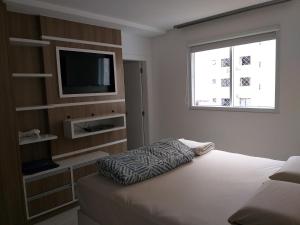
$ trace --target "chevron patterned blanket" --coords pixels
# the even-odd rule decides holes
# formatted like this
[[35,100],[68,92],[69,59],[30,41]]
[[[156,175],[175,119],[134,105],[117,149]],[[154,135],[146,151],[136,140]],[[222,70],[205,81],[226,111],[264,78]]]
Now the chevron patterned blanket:
[[193,157],[195,156],[193,151],[188,147],[176,139],[165,139],[148,146],[144,146],[137,149],[128,151],[128,152],[117,155],[107,156],[102,158],[97,161],[97,166],[100,173],[105,176],[113,179],[117,183],[126,185],[136,183],[160,175],[188,162],[192,161]]

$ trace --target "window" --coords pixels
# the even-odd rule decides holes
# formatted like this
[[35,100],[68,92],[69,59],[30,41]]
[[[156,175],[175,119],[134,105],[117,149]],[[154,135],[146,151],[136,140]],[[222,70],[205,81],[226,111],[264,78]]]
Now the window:
[[221,87],[229,87],[230,85],[230,79],[228,78],[224,79],[221,79]]
[[[276,32],[270,32],[251,36],[248,36],[216,42],[208,43],[191,47],[190,51],[191,63],[191,106],[201,107],[230,108],[275,109],[276,105],[275,93],[276,89]],[[216,85],[216,80],[218,80],[218,85]],[[216,66],[213,62],[217,62]]]
[[240,106],[242,107],[246,107],[250,105],[251,103],[251,98],[240,98]]
[[240,61],[241,65],[244,65],[242,66],[246,65],[250,65],[251,63],[251,56],[242,56],[241,58],[240,56]]
[[243,77],[241,78],[240,79],[240,86],[250,86],[250,79],[252,78],[248,77]]
[[230,58],[223,58],[225,59],[221,59],[221,67],[229,67],[230,65]]
[[221,100],[222,106],[229,106],[230,104],[230,98],[222,98]]

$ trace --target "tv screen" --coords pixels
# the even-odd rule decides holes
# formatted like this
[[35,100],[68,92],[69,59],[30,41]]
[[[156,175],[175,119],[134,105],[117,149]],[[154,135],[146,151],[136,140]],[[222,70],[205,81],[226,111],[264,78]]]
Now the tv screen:
[[76,95],[87,95],[91,96],[92,95],[110,94],[116,93],[115,77],[114,64],[114,55],[111,53],[104,53],[93,51],[83,51],[79,49],[75,51],[76,50],[70,50],[63,48],[58,50],[59,63],[60,71],[60,79],[61,87],[60,94],[65,97]]

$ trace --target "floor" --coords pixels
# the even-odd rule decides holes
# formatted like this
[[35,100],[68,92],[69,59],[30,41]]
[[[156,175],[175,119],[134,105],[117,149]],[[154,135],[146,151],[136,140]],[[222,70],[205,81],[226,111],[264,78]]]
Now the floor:
[[75,207],[77,208],[71,209],[47,220],[40,222],[34,225],[78,225],[77,218],[77,212],[79,208],[80,207]]

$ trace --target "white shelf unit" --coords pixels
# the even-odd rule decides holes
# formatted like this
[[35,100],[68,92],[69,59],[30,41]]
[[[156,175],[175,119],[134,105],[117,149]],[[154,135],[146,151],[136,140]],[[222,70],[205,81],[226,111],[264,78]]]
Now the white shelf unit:
[[99,159],[99,158],[110,155],[108,153],[101,151],[95,151],[97,152],[88,153],[81,155],[68,158],[59,160],[55,160],[53,161],[59,165],[59,167],[54,168],[30,175],[24,175],[23,177],[25,181],[35,180],[39,178],[46,177],[59,171],[67,169],[72,169],[73,167],[77,167],[78,165],[95,162]]
[[41,142],[53,140],[57,139],[57,136],[56,135],[48,134],[40,134],[42,135],[31,137],[23,137],[19,139],[19,145],[23,145],[36,143]]
[[85,118],[71,119],[65,120],[64,123],[64,132],[65,136],[72,139],[89,136],[108,132],[124,129],[126,128],[126,119],[125,114],[109,114],[111,115],[101,116],[97,116]]
[[[59,167],[45,171],[40,172],[32,175],[23,176],[24,194],[27,218],[32,219],[48,213],[55,210],[78,201],[75,195],[75,188],[76,184],[74,181],[74,173],[73,175],[74,170],[83,166],[95,163],[98,159],[109,155],[108,153],[100,151],[96,151],[98,152],[94,152],[87,154],[81,155],[70,158],[64,160],[56,161],[59,165]],[[37,199],[41,197],[46,196],[52,193],[57,192],[66,188],[71,188],[72,192],[72,199],[65,203],[55,207],[51,208],[40,213],[34,215],[30,215],[29,211],[29,207],[28,205],[31,199]],[[27,194],[26,184],[53,176],[66,171],[70,172],[71,179],[71,183],[54,189],[32,197],[29,197]]]
[[14,73],[13,72],[12,77],[19,78],[43,78],[52,77],[52,74],[42,73]]
[[16,45],[22,46],[37,47],[41,47],[45,46],[50,45],[50,42],[48,41],[42,40],[28,39],[22,38],[10,37],[9,40],[11,44]]

